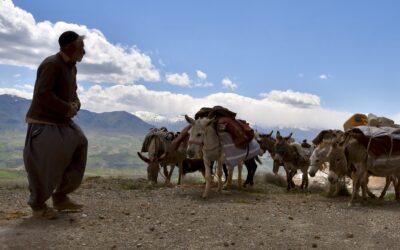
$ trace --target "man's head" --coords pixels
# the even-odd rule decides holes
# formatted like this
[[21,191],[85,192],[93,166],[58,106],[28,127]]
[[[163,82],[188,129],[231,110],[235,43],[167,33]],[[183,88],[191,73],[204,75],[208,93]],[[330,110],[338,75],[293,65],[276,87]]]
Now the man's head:
[[77,62],[81,61],[85,53],[84,47],[84,43],[83,41],[85,37],[79,35],[73,31],[67,31],[63,33],[59,37],[58,41],[60,46],[60,50],[65,53],[68,57],[70,57],[71,61]]

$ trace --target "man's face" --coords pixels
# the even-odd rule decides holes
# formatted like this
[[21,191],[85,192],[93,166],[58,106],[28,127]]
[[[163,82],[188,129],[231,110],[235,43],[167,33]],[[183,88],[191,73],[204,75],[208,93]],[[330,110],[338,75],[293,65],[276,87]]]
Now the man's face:
[[85,54],[84,43],[82,39],[78,39],[78,40],[73,43],[75,43],[74,50],[71,56],[70,56],[72,61],[79,62],[81,62],[83,57]]

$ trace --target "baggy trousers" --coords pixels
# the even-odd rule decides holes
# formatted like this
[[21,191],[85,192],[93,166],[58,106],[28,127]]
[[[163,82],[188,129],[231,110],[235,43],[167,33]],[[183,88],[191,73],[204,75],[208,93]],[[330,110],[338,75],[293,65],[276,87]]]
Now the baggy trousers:
[[79,126],[72,122],[70,124],[64,125],[28,124],[27,134],[23,153],[24,163],[28,176],[30,195],[28,203],[34,210],[40,209],[46,206],[45,202],[53,195],[56,197],[63,197],[77,189],[82,181],[86,165],[88,141]]

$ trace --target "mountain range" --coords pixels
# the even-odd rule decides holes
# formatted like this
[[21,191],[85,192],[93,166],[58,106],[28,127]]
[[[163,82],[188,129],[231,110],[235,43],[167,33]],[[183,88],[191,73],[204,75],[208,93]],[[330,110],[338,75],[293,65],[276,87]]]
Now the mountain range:
[[[112,132],[133,135],[143,135],[147,133],[150,128],[154,126],[147,123],[136,116],[124,111],[120,111],[100,113],[96,113],[86,110],[80,110],[74,120],[78,124],[85,130],[104,132]],[[25,118],[26,113],[30,105],[31,101],[20,97],[8,95],[0,95],[0,131],[9,130],[13,130],[17,131],[26,129]]]

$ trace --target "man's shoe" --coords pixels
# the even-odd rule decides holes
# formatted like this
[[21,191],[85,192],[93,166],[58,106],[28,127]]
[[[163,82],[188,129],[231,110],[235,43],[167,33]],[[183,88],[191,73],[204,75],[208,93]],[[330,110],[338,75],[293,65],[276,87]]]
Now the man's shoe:
[[32,217],[39,219],[53,220],[54,219],[58,218],[58,212],[52,208],[46,206],[46,207],[42,209],[32,210]]
[[83,207],[83,205],[75,203],[67,197],[64,198],[60,200],[53,197],[53,206],[56,210],[61,211],[65,210],[72,211],[81,211]]

